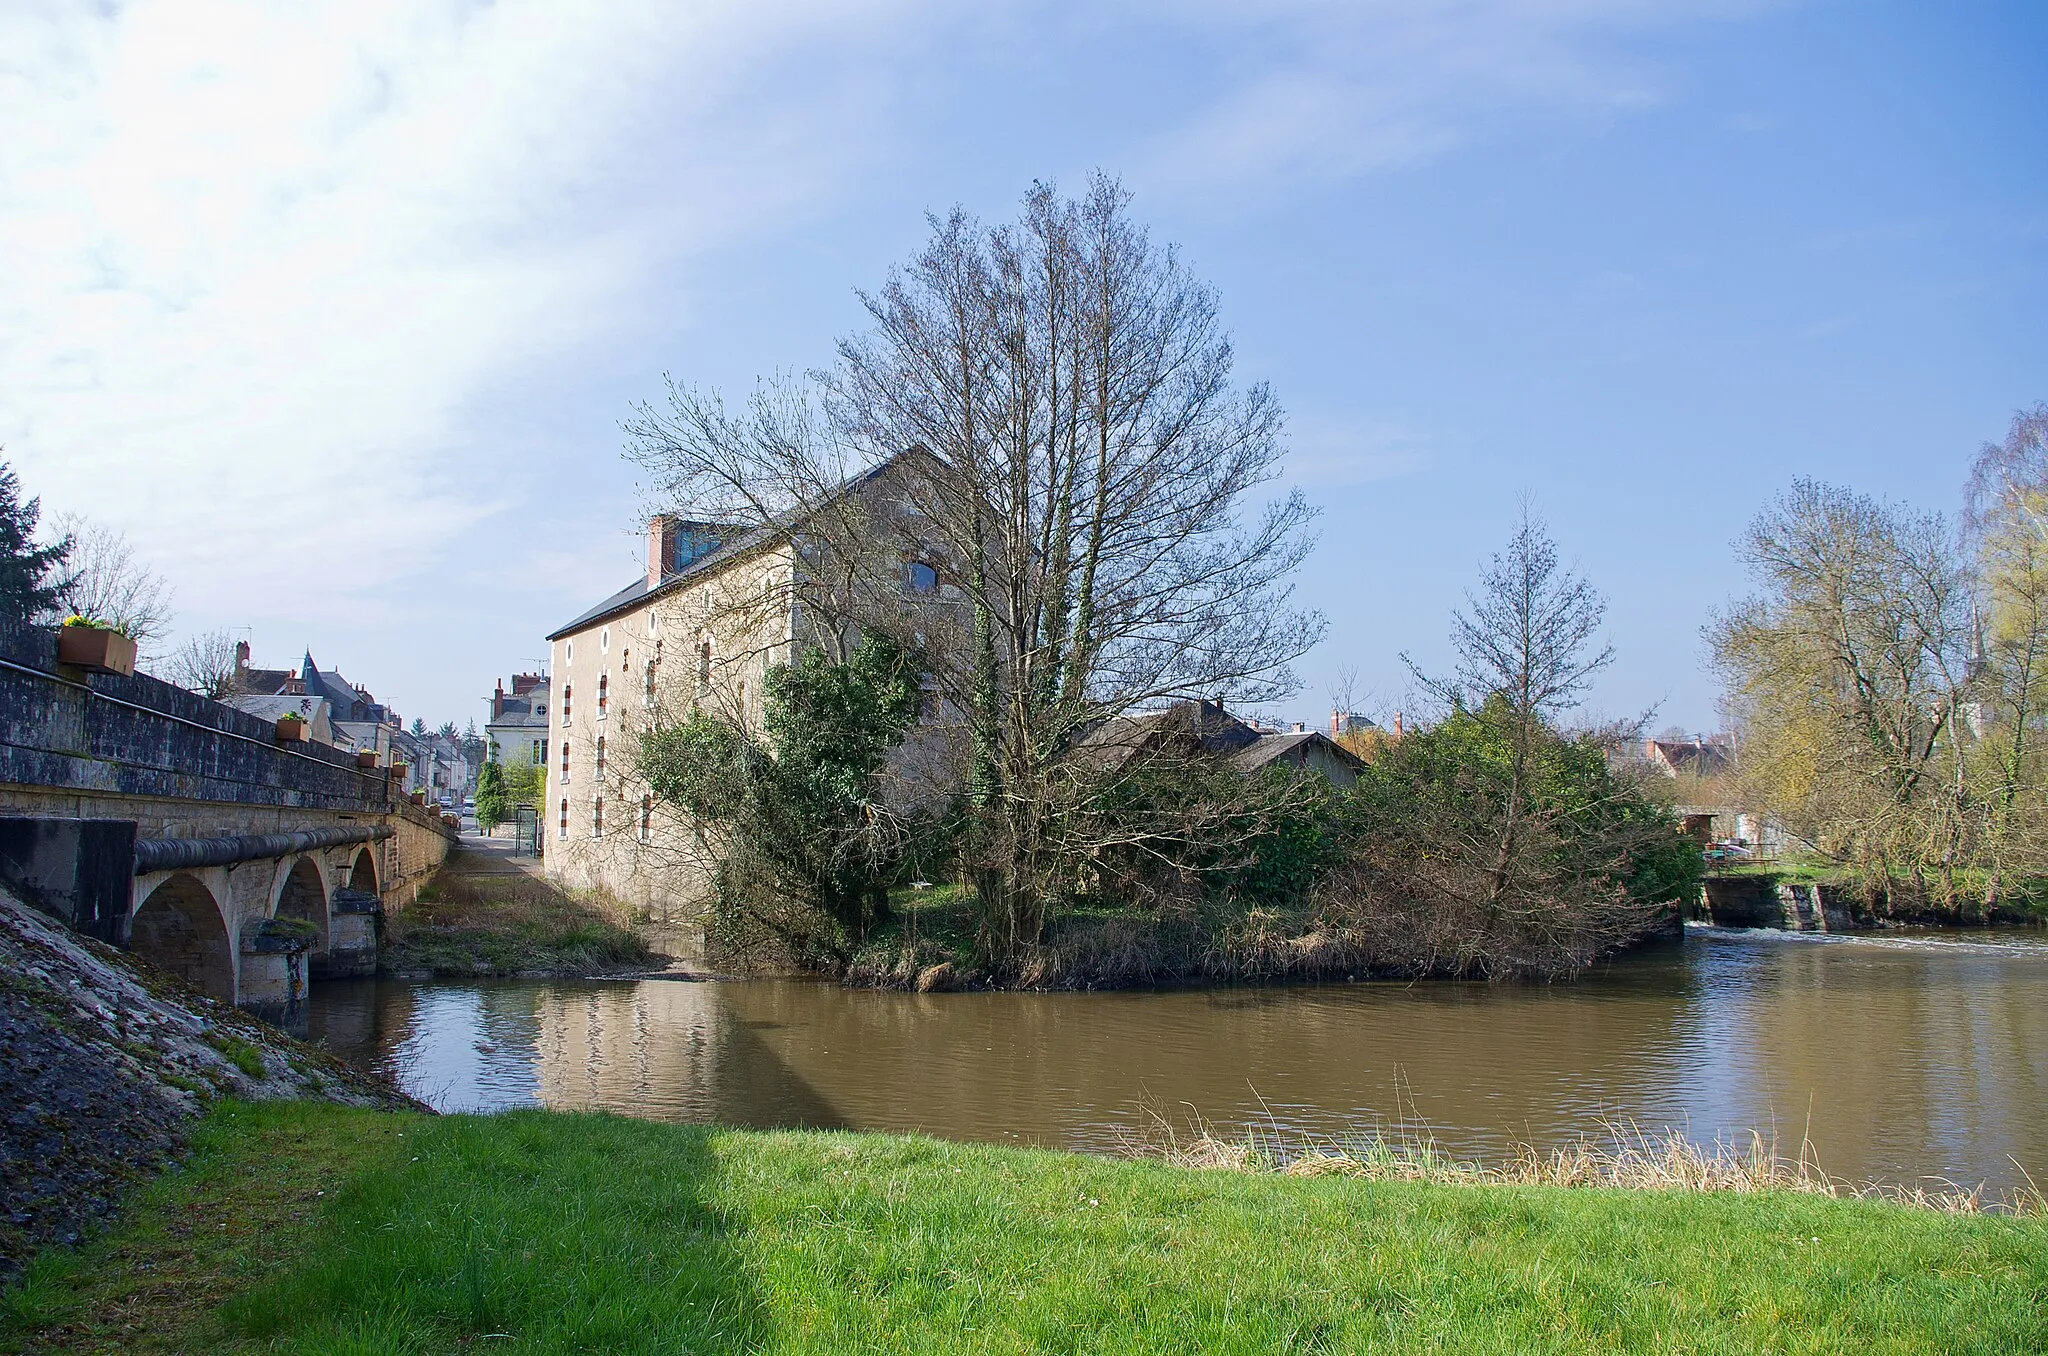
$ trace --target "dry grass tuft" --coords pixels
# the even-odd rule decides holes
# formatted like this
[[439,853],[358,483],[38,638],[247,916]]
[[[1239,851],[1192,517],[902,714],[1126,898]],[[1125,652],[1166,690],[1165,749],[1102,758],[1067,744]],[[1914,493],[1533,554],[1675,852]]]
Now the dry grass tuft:
[[2005,1193],[1948,1183],[1910,1187],[1876,1182],[1855,1183],[1823,1173],[1809,1143],[1788,1159],[1775,1141],[1752,1129],[1745,1140],[1700,1144],[1675,1128],[1651,1133],[1630,1122],[1602,1122],[1600,1133],[1548,1151],[1523,1142],[1497,1167],[1452,1157],[1423,1132],[1398,1131],[1392,1136],[1377,1131],[1340,1144],[1291,1142],[1276,1132],[1250,1131],[1237,1140],[1219,1136],[1198,1118],[1192,1118],[1186,1135],[1154,1111],[1150,1135],[1126,1142],[1127,1153],[1187,1168],[1303,1177],[1339,1177],[1463,1186],[1527,1186],[1742,1193],[1783,1192],[1885,1202],[1950,1214],[1999,1213],[2020,1216],[2048,1217],[2048,1199],[2021,1166],[2028,1185]]

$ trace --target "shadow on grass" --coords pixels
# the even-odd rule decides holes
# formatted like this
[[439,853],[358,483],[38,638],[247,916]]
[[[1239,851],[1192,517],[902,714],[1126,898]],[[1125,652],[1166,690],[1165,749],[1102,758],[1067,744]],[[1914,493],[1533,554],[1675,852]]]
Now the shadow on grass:
[[717,1168],[707,1132],[687,1127],[659,1127],[606,1116],[512,1113],[491,1117],[423,1118],[406,1122],[404,1150],[387,1170],[359,1175],[333,1194],[307,1257],[280,1276],[228,1300],[220,1312],[227,1333],[293,1351],[435,1352],[468,1349],[544,1352],[737,1351],[758,1348],[764,1331],[762,1313],[711,1191]]

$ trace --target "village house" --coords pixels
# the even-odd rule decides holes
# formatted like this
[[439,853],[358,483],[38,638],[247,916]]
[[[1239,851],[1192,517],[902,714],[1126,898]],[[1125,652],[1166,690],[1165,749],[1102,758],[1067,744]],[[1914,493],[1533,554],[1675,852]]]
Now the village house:
[[1082,751],[1104,766],[1120,766],[1148,755],[1205,756],[1227,761],[1249,775],[1274,766],[1316,775],[1343,789],[1355,785],[1366,764],[1327,735],[1296,722],[1291,728],[1264,726],[1233,715],[1217,701],[1178,701],[1154,710],[1137,712],[1107,720],[1080,740]]
[[[633,901],[691,902],[706,893],[711,863],[702,832],[660,807],[636,771],[637,738],[659,715],[711,709],[751,732],[761,732],[767,671],[794,659],[800,646],[818,639],[821,620],[806,614],[794,585],[800,549],[822,550],[800,522],[769,528],[736,528],[660,515],[648,524],[646,569],[641,577],[551,633],[544,752],[549,787],[543,813],[546,871],[572,887],[600,887]],[[961,595],[942,563],[918,541],[915,511],[893,486],[890,461],[840,488],[840,501],[856,502],[882,557],[895,562],[903,604],[910,609],[956,605]],[[924,705],[920,725],[891,759],[891,774],[904,797],[926,796],[948,766],[949,712],[934,693]]]
[[398,789],[405,794],[421,789],[436,799],[460,799],[474,783],[474,773],[458,750],[439,749],[405,731],[398,713],[338,673],[320,669],[308,650],[297,670],[253,667],[249,643],[243,640],[235,648],[235,678],[238,691],[223,699],[230,705],[270,720],[291,711],[308,720],[308,739],[353,752],[373,752],[380,766],[404,765],[406,771]]
[[490,710],[484,729],[487,762],[501,764],[523,762],[543,767],[548,761],[550,681],[546,674],[514,674],[510,693],[501,679],[489,700]]

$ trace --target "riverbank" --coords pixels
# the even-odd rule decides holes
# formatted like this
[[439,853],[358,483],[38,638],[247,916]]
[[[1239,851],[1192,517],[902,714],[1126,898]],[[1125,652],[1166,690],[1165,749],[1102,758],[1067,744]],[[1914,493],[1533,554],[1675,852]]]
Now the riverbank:
[[120,1228],[78,1253],[46,1254],[0,1310],[0,1350],[89,1352],[357,1350],[439,1352],[490,1339],[518,1351],[1461,1350],[2016,1351],[2048,1345],[2048,1225],[1775,1192],[1760,1195],[1440,1185],[1240,1174],[880,1135],[740,1132],[540,1111],[479,1118],[376,1113],[305,1103],[227,1104],[202,1123],[188,1167],[150,1186]]
[[99,1224],[131,1185],[154,1174],[180,1151],[187,1129],[212,1098],[329,1098],[366,1105],[415,1104],[389,1087],[262,1022],[192,991],[139,958],[76,934],[7,893],[0,891],[0,1285],[42,1244],[75,1242]]
[[379,973],[416,977],[451,978],[589,976],[645,971],[666,961],[633,928],[629,912],[616,901],[594,893],[571,894],[537,872],[508,867],[474,845],[456,849],[413,903],[386,916],[379,948]]
[[936,992],[956,990],[1085,991],[1348,981],[1362,979],[1579,978],[1596,963],[1639,945],[1679,935],[1681,926],[1676,908],[1647,924],[1627,946],[1594,950],[1552,973],[1524,974],[1511,967],[1497,972],[1472,960],[1472,943],[1428,937],[1390,946],[1388,928],[1335,909],[1305,905],[1252,910],[1221,903],[1162,912],[1107,908],[1067,910],[1047,919],[1042,940],[1026,950],[1013,965],[996,971],[981,963],[974,912],[957,886],[891,891],[891,914],[868,934],[837,974],[854,987]]

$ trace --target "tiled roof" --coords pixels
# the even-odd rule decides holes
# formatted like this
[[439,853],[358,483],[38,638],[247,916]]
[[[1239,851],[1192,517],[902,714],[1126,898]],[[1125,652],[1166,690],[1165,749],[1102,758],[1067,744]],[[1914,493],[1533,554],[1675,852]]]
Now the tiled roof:
[[[739,530],[736,536],[688,562],[681,570],[665,575],[657,587],[649,588],[645,575],[546,636],[550,642],[569,636],[647,599],[667,593],[692,579],[713,572],[784,537],[796,521],[792,515],[772,524]],[[876,479],[901,459],[900,454],[846,481],[830,497],[836,499]]]

